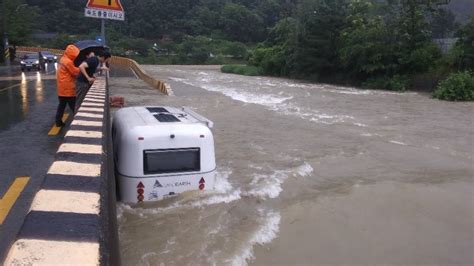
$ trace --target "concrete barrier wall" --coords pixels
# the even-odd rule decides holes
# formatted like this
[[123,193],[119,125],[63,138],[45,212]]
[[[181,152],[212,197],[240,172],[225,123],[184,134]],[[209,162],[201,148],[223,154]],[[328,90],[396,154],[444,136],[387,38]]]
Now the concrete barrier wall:
[[[166,95],[171,95],[172,91],[169,85],[162,81],[154,78],[147,74],[138,63],[134,60],[128,58],[117,56],[112,56],[110,62],[111,64],[129,68],[141,79],[154,88]],[[17,46],[17,53],[33,52],[48,51],[59,56],[63,54],[63,50],[43,48],[37,47],[33,47]]]
[[117,233],[115,207],[115,186],[114,182],[112,152],[111,148],[107,82],[104,77],[99,77],[87,94],[72,122],[57,153],[55,161],[49,169],[42,185],[35,197],[21,229],[5,260],[5,265],[28,265],[32,264],[59,265],[119,265]]
[[158,89],[161,92],[166,95],[171,95],[172,93],[171,89],[168,84],[167,84],[160,80],[155,79],[147,74],[136,61],[128,58],[116,56],[111,57],[111,64],[119,65],[125,67],[127,67],[133,70],[138,77],[154,88]]

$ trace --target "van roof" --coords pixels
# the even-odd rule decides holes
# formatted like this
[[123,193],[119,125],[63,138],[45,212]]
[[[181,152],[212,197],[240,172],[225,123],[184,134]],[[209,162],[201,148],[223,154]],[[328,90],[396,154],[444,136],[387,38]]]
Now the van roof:
[[187,107],[183,107],[179,108],[167,106],[144,106],[140,107],[130,107],[124,108],[118,111],[122,115],[127,115],[128,121],[133,121],[134,126],[155,125],[160,125],[167,126],[178,123],[179,124],[197,124],[195,123],[203,124],[208,127],[212,129],[213,122],[206,118],[196,113]]

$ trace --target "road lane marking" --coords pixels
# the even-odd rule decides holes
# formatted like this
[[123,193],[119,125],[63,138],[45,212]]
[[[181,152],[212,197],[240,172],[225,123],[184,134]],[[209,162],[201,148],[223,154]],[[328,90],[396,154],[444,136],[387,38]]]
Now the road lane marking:
[[101,95],[87,94],[88,95],[84,98],[89,99],[105,99],[105,95]]
[[68,152],[75,153],[94,154],[102,154],[102,145],[83,144],[69,143],[64,143],[59,147],[58,152]]
[[102,127],[103,123],[98,121],[91,121],[79,120],[75,119],[71,124],[72,125],[85,126],[98,127]]
[[23,84],[21,83],[17,83],[19,84],[12,85],[8,87],[1,89],[0,92],[10,89],[17,87],[19,87]]
[[102,100],[98,99],[90,99],[86,98],[85,97],[84,102],[88,102],[86,101],[91,102],[98,102],[102,103],[106,100],[104,99],[100,99]]
[[[26,84],[29,82],[38,80],[36,76],[33,78],[26,78],[24,81],[24,83],[20,83],[16,84],[0,89],[0,92],[6,91],[7,90],[12,89],[16,87],[20,87],[21,85]],[[52,80],[57,78],[53,77],[55,78],[51,78],[43,76],[42,75],[41,80]],[[5,81],[3,80],[2,80],[0,81]]]
[[88,102],[84,102],[80,105],[82,106],[97,107],[101,107],[105,104],[101,103]]
[[[0,81],[19,81],[23,80],[30,81],[35,81],[37,80],[37,76],[35,75],[29,75],[24,78],[20,77],[22,76],[10,77],[0,77]],[[41,79],[44,80],[54,80],[56,79],[56,75],[41,75]],[[32,72],[30,72],[33,74],[36,74]]]
[[[103,115],[101,114],[96,114],[84,112],[77,112],[75,116],[76,117],[83,117],[94,118],[98,118],[102,119],[103,117]],[[101,106],[103,105],[102,103]]]
[[49,169],[48,174],[74,175],[80,176],[99,177],[101,170],[101,165],[99,164],[82,163],[78,163],[66,161],[55,161]]
[[2,225],[8,214],[10,210],[29,181],[29,177],[17,177],[13,183],[7,191],[2,199],[0,199],[0,225]]
[[68,137],[77,137],[90,138],[94,138],[98,139],[102,138],[102,132],[100,131],[93,131],[75,130],[69,130],[66,134],[65,136]]
[[36,195],[33,201],[31,209],[33,211],[58,212],[89,214],[99,214],[100,198],[99,193],[56,190],[51,190],[41,189]]
[[92,112],[98,112],[103,113],[104,111],[104,109],[103,108],[99,108],[85,107],[80,107],[78,111],[82,111],[82,112],[86,111],[87,113],[87,111]]
[[[48,136],[57,136],[61,130],[61,127],[56,126],[56,124],[54,124],[51,128],[48,133]],[[67,113],[63,114],[63,120],[62,118],[63,123],[65,123],[67,119],[70,116],[68,115],[70,114]]]
[[87,242],[74,242],[32,239],[19,239],[14,243],[9,252],[5,261],[5,265],[78,265],[99,265],[100,258],[99,249],[99,243]]

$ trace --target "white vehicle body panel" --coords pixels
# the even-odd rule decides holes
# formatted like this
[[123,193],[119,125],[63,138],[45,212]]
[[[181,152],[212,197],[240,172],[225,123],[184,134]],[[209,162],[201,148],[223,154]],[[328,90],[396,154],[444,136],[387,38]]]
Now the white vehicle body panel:
[[[120,194],[122,201],[127,202],[153,201],[165,198],[190,190],[206,190],[214,188],[215,178],[214,174],[216,166],[213,135],[209,127],[212,127],[212,122],[188,109],[183,108],[147,106],[122,108],[114,114],[113,123],[113,129],[114,159]],[[157,117],[171,117],[179,121],[159,121]],[[165,112],[161,112],[159,108],[164,108]]]

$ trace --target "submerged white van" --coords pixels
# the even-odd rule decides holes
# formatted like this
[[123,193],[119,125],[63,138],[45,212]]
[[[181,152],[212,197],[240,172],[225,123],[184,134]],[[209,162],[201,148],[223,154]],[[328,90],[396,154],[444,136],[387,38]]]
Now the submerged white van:
[[118,110],[113,117],[112,134],[114,150],[114,159],[121,201],[133,203],[145,201],[154,201],[174,196],[182,192],[192,190],[208,190],[214,188],[216,167],[213,135],[210,129],[214,125],[211,121],[186,107],[178,108],[166,106],[152,106],[148,107],[129,107]]

